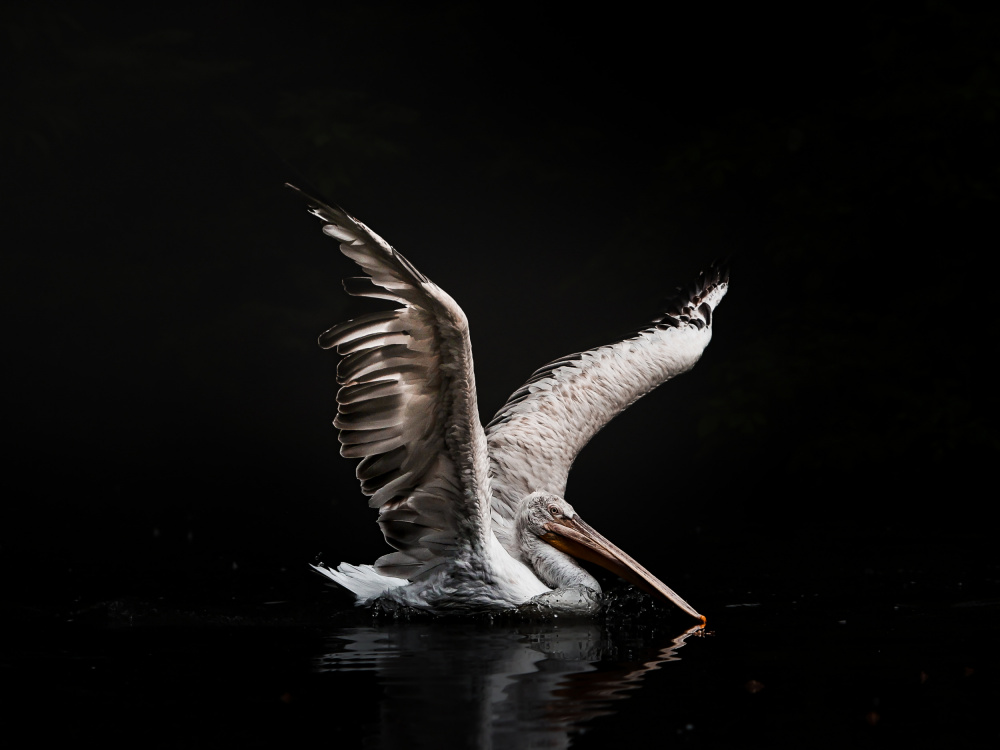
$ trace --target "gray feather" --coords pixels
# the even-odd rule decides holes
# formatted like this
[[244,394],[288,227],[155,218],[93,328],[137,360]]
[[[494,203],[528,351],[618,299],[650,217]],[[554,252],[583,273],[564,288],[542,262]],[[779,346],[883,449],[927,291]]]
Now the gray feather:
[[366,314],[332,327],[319,336],[319,345],[325,349],[333,348],[344,342],[372,333],[402,330],[403,325],[395,310],[389,310]]

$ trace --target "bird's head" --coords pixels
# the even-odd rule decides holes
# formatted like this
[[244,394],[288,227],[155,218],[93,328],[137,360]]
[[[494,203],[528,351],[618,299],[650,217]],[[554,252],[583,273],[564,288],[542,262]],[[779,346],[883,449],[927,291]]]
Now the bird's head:
[[705,623],[705,618],[695,610],[673,591],[623,551],[586,523],[566,500],[549,492],[535,492],[526,497],[517,519],[517,532],[522,536],[530,534],[566,554],[598,564],[654,596],[671,602],[693,617]]
[[518,531],[522,533],[527,532],[544,539],[546,535],[551,533],[550,526],[554,524],[558,525],[577,516],[572,506],[564,499],[548,492],[535,492],[528,496],[522,505],[518,520]]

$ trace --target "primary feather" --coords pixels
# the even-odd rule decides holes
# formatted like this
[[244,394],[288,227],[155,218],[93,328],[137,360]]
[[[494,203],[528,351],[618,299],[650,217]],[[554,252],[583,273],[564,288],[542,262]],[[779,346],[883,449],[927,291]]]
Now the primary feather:
[[457,304],[376,234],[342,210],[308,197],[312,213],[325,222],[324,232],[340,241],[341,250],[370,275],[346,280],[345,287],[350,294],[393,300],[403,305],[399,309],[362,316],[329,329],[319,337],[320,345],[344,355],[338,367],[338,412],[336,420],[344,457],[362,458],[356,472],[371,506],[378,509],[380,527],[394,551],[375,562],[375,569],[384,576],[412,579],[433,570],[463,549],[483,550],[489,533],[489,479],[485,435],[479,423],[467,319]]

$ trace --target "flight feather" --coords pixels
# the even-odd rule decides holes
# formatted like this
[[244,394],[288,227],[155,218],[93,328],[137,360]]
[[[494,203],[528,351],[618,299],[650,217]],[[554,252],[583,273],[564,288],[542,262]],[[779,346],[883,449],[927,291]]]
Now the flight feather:
[[323,348],[335,348],[342,357],[337,369],[338,411],[334,423],[340,430],[341,454],[361,459],[356,472],[370,505],[379,511],[378,521],[388,543],[397,550],[379,559],[374,568],[383,575],[414,580],[465,551],[482,554],[491,536],[489,473],[486,438],[479,420],[468,321],[456,302],[364,224],[337,207],[322,203],[290,185],[308,201],[310,211],[324,222],[323,232],[339,241],[341,250],[368,275],[346,279],[344,287],[352,295],[393,300],[400,308],[367,314],[330,328],[318,338]]

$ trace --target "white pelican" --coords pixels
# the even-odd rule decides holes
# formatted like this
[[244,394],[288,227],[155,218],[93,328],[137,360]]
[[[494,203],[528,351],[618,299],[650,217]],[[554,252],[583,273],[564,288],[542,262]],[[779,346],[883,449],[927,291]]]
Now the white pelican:
[[348,294],[392,300],[402,307],[364,315],[329,329],[319,337],[319,344],[344,356],[338,367],[337,418],[343,457],[362,458],[356,473],[387,541],[395,550],[370,565],[313,566],[321,573],[355,594],[359,605],[382,599],[436,613],[490,611],[526,607],[559,613],[593,614],[600,606],[601,586],[573,557],[594,561],[705,623],[705,618],[643,567],[584,522],[563,496],[569,470],[580,449],[610,420],[643,395],[694,365],[711,339],[713,312],[728,288],[728,273],[715,265],[679,294],[666,312],[631,338],[556,360],[536,371],[510,398],[485,429],[480,425],[468,322],[457,303],[375,233],[342,210],[316,200],[302,193],[326,234],[340,241],[340,249],[369,275],[343,281]]

